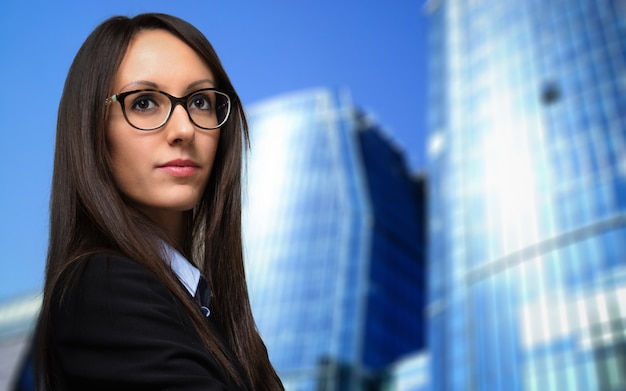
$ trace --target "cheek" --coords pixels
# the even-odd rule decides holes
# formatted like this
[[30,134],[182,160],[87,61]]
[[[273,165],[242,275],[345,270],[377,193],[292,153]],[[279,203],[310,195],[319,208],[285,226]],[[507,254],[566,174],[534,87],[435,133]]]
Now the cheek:
[[109,157],[110,169],[115,183],[119,190],[124,193],[131,187],[133,174],[133,162],[128,160],[128,155],[118,149],[110,149]]
[[110,167],[115,177],[118,175],[119,171],[118,167],[123,166],[122,161],[125,155],[124,150],[121,143],[116,139],[108,136],[107,141],[107,145],[109,160]]
[[198,146],[199,151],[201,151],[202,157],[201,155],[202,160],[212,167],[214,164],[220,142],[219,132],[216,134],[207,136]]
[[115,182],[122,192],[124,192],[137,181],[139,172],[140,164],[143,159],[144,154],[132,140],[123,140],[113,130],[107,139],[107,144],[110,168]]

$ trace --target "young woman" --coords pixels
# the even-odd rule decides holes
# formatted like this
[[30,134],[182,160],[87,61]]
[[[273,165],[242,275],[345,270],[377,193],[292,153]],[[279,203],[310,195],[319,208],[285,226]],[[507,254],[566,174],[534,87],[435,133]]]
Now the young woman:
[[70,69],[59,108],[51,201],[50,238],[43,303],[35,344],[37,378],[43,390],[283,390],[256,329],[250,308],[243,264],[240,219],[240,183],[242,148],[247,145],[247,127],[241,103],[212,46],[196,28],[177,18],[162,14],[143,14],[133,18],[113,17],[96,28],[80,49]]

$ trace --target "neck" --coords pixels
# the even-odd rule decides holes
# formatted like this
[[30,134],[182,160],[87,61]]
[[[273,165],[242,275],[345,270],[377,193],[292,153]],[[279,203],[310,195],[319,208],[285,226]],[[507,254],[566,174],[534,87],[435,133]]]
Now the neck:
[[148,218],[159,226],[163,231],[166,237],[166,241],[175,248],[181,251],[183,248],[185,237],[185,221],[184,212],[172,211],[165,211],[145,210],[141,210]]

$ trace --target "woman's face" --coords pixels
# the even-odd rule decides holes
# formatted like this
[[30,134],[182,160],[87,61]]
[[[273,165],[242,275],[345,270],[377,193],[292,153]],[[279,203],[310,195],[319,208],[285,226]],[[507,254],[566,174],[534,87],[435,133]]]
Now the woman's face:
[[[182,212],[189,210],[198,204],[211,172],[220,134],[220,129],[207,130],[194,126],[183,106],[176,105],[167,123],[162,127],[155,130],[146,131],[133,128],[124,117],[120,103],[112,102],[108,116],[107,140],[112,172],[118,189],[149,217],[161,225],[169,226],[181,222]],[[157,89],[178,97],[184,96],[199,89],[215,87],[215,80],[210,69],[193,50],[182,41],[165,30],[148,30],[138,33],[132,40],[114,79],[113,91],[117,94],[138,89]],[[138,101],[137,109],[143,109],[146,102]]]

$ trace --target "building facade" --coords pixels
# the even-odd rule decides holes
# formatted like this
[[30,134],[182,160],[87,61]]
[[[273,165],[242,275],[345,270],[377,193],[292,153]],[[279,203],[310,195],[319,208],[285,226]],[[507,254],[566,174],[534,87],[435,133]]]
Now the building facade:
[[248,108],[252,149],[247,160],[246,193],[244,197],[244,240],[251,300],[255,318],[272,360],[288,391],[366,389],[377,384],[379,372],[396,359],[423,346],[424,252],[423,181],[411,177],[401,154],[370,119],[355,110],[348,95],[336,90],[315,89],[268,100]]
[[0,391],[29,390],[35,390],[29,354],[29,348],[32,334],[41,303],[41,296],[36,292],[0,302]]
[[438,390],[626,390],[626,2],[619,0],[546,1],[536,0],[432,0],[426,6],[430,22],[429,195],[429,344],[432,388]]
[[421,351],[404,357],[389,367],[386,378],[381,388],[381,391],[430,391],[430,369],[428,356],[427,352]]

